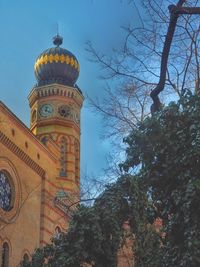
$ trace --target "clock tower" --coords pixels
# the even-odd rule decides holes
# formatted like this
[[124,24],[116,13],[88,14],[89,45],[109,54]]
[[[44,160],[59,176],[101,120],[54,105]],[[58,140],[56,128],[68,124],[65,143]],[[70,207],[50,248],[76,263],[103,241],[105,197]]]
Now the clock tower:
[[76,84],[80,70],[78,60],[72,53],[65,49],[60,47],[63,40],[61,36],[57,35],[53,40],[55,47],[45,50],[36,60],[34,69],[37,82],[36,86],[33,88],[29,96],[29,103],[31,110],[31,130],[49,150],[55,153],[58,159],[57,168],[57,178],[64,182],[65,177],[69,181],[75,182],[79,189],[80,167],[80,113],[83,101],[83,96],[81,91]]
[[52,238],[60,238],[60,232],[66,232],[69,226],[72,211],[80,199],[80,113],[84,98],[81,91],[76,83],[79,75],[79,63],[76,57],[70,52],[62,47],[62,38],[58,35],[53,39],[54,46],[41,53],[36,60],[34,68],[36,84],[29,94],[30,115],[31,121],[29,130],[0,100],[0,213],[0,266],[18,266],[22,259],[30,260],[35,248],[43,246],[50,243]]

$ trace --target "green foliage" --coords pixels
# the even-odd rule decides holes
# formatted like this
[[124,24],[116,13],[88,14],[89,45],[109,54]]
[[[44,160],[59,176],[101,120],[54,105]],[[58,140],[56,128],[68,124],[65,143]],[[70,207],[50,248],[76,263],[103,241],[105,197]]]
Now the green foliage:
[[[36,251],[30,264],[21,263],[23,267],[48,266],[78,267],[85,263],[89,263],[96,267],[117,267],[117,251],[123,243],[124,234],[123,223],[128,220],[130,227],[130,235],[134,240],[134,247],[135,267],[173,267],[184,266],[193,267],[200,266],[200,167],[200,96],[188,92],[176,103],[172,103],[161,111],[148,118],[124,140],[127,144],[127,159],[120,167],[126,171],[130,168],[137,167],[137,174],[133,175],[123,174],[115,183],[108,185],[106,189],[96,200],[92,207],[79,206],[73,215],[68,232],[62,235],[60,239],[54,239],[52,244]],[[159,233],[155,230],[154,223],[159,216],[163,222],[163,227]]]
[[83,263],[88,263],[96,267],[117,267],[117,254],[120,247],[123,243],[124,234],[123,225],[125,221],[129,221],[131,229],[129,234],[134,233],[135,238],[139,240],[139,236],[143,236],[146,243],[142,245],[151,256],[153,252],[146,247],[149,242],[150,233],[158,236],[154,229],[148,226],[147,215],[152,205],[149,201],[145,190],[141,182],[141,177],[137,176],[125,175],[118,179],[116,183],[107,186],[106,190],[98,197],[92,207],[83,206],[83,205],[78,206],[72,217],[69,229],[66,234],[62,234],[59,239],[53,239],[51,244],[41,249],[37,249],[33,256],[32,263],[26,264],[24,262],[20,265],[24,267],[46,266],[53,267],[53,266],[74,267],[82,266]]
[[166,236],[162,244],[162,261],[159,266],[175,267],[180,266],[189,266],[191,267],[200,265],[200,208],[199,204],[200,200],[200,170],[199,166],[200,160],[200,95],[193,95],[188,91],[180,100],[177,104],[172,103],[162,111],[147,119],[140,126],[138,130],[134,130],[125,140],[128,144],[127,155],[127,160],[123,166],[126,171],[130,167],[142,165],[140,172],[143,178],[143,182],[146,184],[158,216],[163,220],[164,231]]

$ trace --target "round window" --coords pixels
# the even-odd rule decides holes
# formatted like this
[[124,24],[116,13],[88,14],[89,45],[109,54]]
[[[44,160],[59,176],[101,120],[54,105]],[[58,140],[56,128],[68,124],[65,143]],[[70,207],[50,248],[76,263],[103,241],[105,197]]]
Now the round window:
[[9,176],[6,172],[2,171],[0,171],[0,208],[1,208],[6,211],[7,211],[11,210],[12,206],[11,207],[12,193],[11,185],[9,181]]
[[71,114],[71,110],[69,106],[62,105],[64,106],[59,107],[59,114],[63,117],[67,117]]

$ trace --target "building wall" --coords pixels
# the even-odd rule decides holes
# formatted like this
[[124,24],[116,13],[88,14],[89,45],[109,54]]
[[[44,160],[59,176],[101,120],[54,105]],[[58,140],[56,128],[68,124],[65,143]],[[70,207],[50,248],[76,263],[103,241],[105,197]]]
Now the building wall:
[[[34,251],[35,248],[39,246],[40,234],[40,212],[41,206],[40,202],[41,196],[41,177],[30,168],[25,163],[9,150],[0,142],[0,169],[6,170],[11,175],[11,179],[15,179],[18,184],[18,188],[15,185],[14,202],[18,201],[17,206],[13,208],[10,212],[3,212],[1,209],[0,218],[0,226],[1,248],[5,241],[8,242],[10,250],[10,267],[17,265],[23,256],[23,252],[26,251],[30,253]],[[12,217],[8,214],[14,211]]]
[[[44,235],[45,229],[41,228],[43,215],[42,210],[42,200],[44,196],[45,183],[49,181],[54,184],[56,165],[57,161],[53,154],[50,154],[48,150],[41,144],[38,141],[24,125],[0,102],[0,171],[6,171],[10,176],[10,182],[13,193],[12,202],[13,200],[13,208],[9,211],[0,210],[0,245],[2,249],[3,242],[7,242],[9,246],[9,267],[17,266],[25,253],[29,255],[38,247],[42,244],[42,238]],[[53,232],[54,226],[47,221],[46,224],[46,229],[50,229],[48,234],[45,238],[49,242]],[[51,214],[51,220],[56,221],[57,220],[56,216]],[[53,205],[52,201],[49,206]],[[63,222],[60,222],[61,227]]]
[[[50,242],[51,237],[55,235],[56,229],[67,230],[69,219],[67,215],[66,205],[70,206],[74,202],[79,198],[80,185],[79,181],[80,161],[76,165],[77,155],[75,144],[77,139],[79,142],[80,134],[79,129],[71,124],[67,125],[48,126],[43,128],[48,133],[50,138],[45,145],[40,142],[39,135],[37,137],[0,101],[0,171],[5,170],[9,173],[14,195],[13,201],[14,207],[9,211],[5,211],[0,208],[0,249],[6,241],[9,247],[9,267],[13,267],[17,266],[25,253],[30,256],[37,247],[44,245]],[[60,145],[60,140],[63,135],[67,138],[67,177],[60,177],[59,173],[60,169],[60,158],[61,152]],[[78,180],[75,174],[78,173]],[[78,161],[80,160],[78,154]],[[0,254],[0,260],[2,259]]]

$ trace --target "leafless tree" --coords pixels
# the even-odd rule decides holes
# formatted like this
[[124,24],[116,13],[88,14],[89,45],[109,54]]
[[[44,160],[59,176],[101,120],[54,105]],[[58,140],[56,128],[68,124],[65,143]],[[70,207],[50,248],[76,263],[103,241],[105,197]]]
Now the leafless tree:
[[[132,0],[128,2],[136,6],[141,20],[141,26],[136,28],[133,26],[131,20],[128,26],[122,26],[125,36],[123,44],[120,48],[114,49],[112,55],[110,56],[97,51],[91,42],[88,42],[87,49],[91,55],[92,60],[100,65],[102,69],[102,78],[105,79],[107,84],[104,90],[104,99],[90,99],[91,106],[102,115],[105,123],[104,131],[105,137],[111,137],[117,140],[119,146],[119,138],[122,139],[132,128],[137,127],[137,122],[143,121],[145,116],[149,114],[151,104],[150,93],[161,85],[162,89],[162,102],[165,103],[170,100],[180,98],[186,89],[197,92],[200,86],[199,57],[200,35],[199,37],[200,29],[199,16],[198,10],[194,10],[200,3],[196,0],[141,0],[141,5]],[[170,22],[173,18],[174,30],[170,32]],[[181,11],[174,10],[174,7],[184,7]],[[166,66],[166,75],[162,76],[163,70]],[[174,16],[170,16],[174,12]]]

